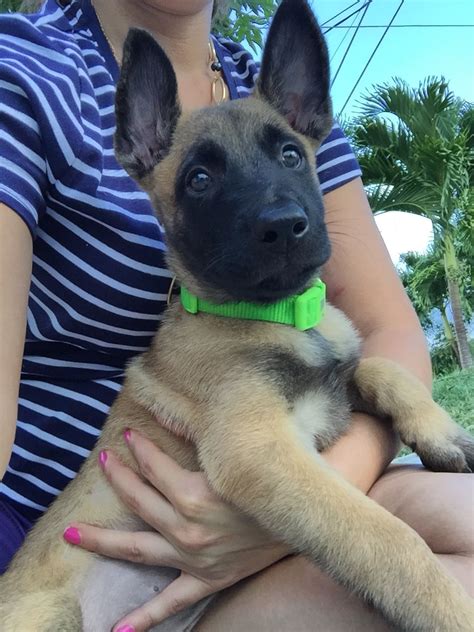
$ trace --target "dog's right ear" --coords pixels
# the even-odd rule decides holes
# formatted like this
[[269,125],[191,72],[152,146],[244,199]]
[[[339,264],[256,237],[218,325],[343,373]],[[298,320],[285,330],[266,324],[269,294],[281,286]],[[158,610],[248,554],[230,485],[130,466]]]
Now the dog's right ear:
[[176,77],[170,61],[155,39],[146,31],[138,29],[130,29],[124,45],[122,68],[116,91],[116,122],[115,149],[117,159],[132,177],[139,180],[148,174],[167,153],[171,144],[173,132],[181,112],[178,96]]
[[329,91],[329,57],[325,39],[307,0],[282,0],[272,22],[264,50],[260,74],[257,83],[257,95],[277,110],[295,130],[316,142],[321,142],[331,129],[333,122],[331,101]]

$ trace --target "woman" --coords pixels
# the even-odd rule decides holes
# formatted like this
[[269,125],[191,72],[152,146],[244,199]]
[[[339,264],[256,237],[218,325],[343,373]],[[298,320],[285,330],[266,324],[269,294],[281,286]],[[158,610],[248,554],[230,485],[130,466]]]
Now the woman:
[[[74,0],[67,2],[48,0],[41,14],[31,17],[7,16],[0,19],[0,193],[1,319],[5,333],[0,370],[2,443],[0,457],[0,525],[1,561],[4,568],[29,526],[78,469],[93,444],[121,381],[126,360],[147,346],[165,302],[170,279],[163,262],[163,236],[146,197],[115,163],[112,144],[114,125],[113,99],[123,41],[130,26],[145,27],[155,35],[175,66],[182,105],[187,110],[250,94],[257,69],[246,51],[222,39],[209,40],[213,6],[212,0],[116,0]],[[385,630],[389,628],[366,606],[352,598],[299,557],[283,559],[288,553],[214,496],[201,475],[184,471],[132,429],[128,443],[152,485],[144,485],[111,454],[103,468],[114,489],[158,531],[153,536],[106,531],[85,525],[70,525],[64,536],[69,542],[111,557],[179,568],[184,573],[156,598],[119,621],[113,630],[142,631],[185,608],[167,629],[230,630],[268,629]],[[318,166],[334,253],[325,273],[331,300],[351,317],[364,337],[364,354],[392,357],[430,385],[430,366],[422,331],[402,289],[376,229],[363,192],[358,167],[340,131],[336,127],[318,152]],[[470,478],[401,469],[382,475],[398,445],[387,425],[363,415],[355,415],[353,430],[325,455],[329,462],[349,480],[414,527],[467,589],[472,589],[472,534],[463,514]],[[197,602],[229,586],[218,600]],[[443,523],[433,520],[442,510]]]

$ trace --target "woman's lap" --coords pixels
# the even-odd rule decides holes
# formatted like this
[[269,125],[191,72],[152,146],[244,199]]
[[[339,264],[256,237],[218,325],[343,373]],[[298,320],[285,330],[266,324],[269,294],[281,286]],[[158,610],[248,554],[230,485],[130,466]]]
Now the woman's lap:
[[[473,492],[474,477],[463,474],[432,473],[417,465],[395,465],[375,484],[370,493],[373,499],[411,526],[422,536],[433,551],[447,557],[474,554],[473,517]],[[213,604],[198,629],[206,632],[218,629],[220,624],[236,618],[236,630],[244,629],[247,622],[256,616],[248,590],[253,594],[260,605],[257,620],[268,617],[268,629],[264,623],[261,630],[271,629],[275,623],[273,616],[286,611],[284,595],[293,596],[287,582],[294,583],[294,589],[300,597],[299,609],[288,608],[288,615],[297,619],[308,609],[307,617],[322,617],[326,630],[339,629],[327,624],[333,616],[329,613],[322,614],[321,609],[328,600],[333,602],[333,608],[340,609],[340,617],[354,618],[364,623],[366,618],[374,617],[369,626],[375,630],[385,630],[384,624],[362,604],[352,603],[339,587],[332,587],[328,579],[320,577],[317,570],[311,571],[304,560],[293,559],[276,565],[254,577],[235,586],[218,600],[217,609]],[[0,574],[4,570],[13,554],[20,545],[30,525],[13,509],[0,501]],[[464,585],[471,571],[463,569],[457,572],[454,565],[452,571]],[[472,563],[467,558],[462,563]],[[275,597],[279,605],[276,609]],[[310,587],[314,586],[314,595]]]
[[474,484],[474,476],[469,474],[431,472],[419,466],[399,464],[392,465],[370,490],[369,496],[389,511],[408,524],[423,538],[434,552],[440,554],[474,554]]
[[[288,558],[225,592],[198,626],[199,632],[212,632],[221,630],[225,624],[226,629],[239,632],[255,624],[262,632],[273,630],[285,620],[282,629],[288,629],[287,616],[295,629],[308,629],[309,621],[312,629],[330,632],[350,629],[356,631],[369,629],[379,632],[386,632],[389,628],[374,611],[336,585],[326,576],[302,558]],[[463,584],[467,591],[472,594],[474,578],[473,561],[474,550],[473,513],[474,476],[464,474],[434,473],[415,465],[392,465],[373,487],[369,495],[381,505],[415,529],[425,540],[448,570]]]
[[0,500],[0,575],[4,573],[13,556],[21,545],[31,525],[24,517],[4,501]]

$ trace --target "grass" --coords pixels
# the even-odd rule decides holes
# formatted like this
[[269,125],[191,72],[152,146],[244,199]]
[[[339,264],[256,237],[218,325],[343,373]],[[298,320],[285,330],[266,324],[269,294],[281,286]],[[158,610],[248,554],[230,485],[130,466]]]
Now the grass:
[[447,410],[456,422],[460,424],[474,435],[474,368],[469,370],[457,371],[445,376],[437,378],[434,382],[433,393],[435,401]]

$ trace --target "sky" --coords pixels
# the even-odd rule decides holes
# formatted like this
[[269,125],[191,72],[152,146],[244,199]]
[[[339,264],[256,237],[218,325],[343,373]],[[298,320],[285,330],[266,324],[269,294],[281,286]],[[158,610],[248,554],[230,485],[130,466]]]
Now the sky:
[[[371,85],[388,81],[395,76],[399,76],[414,86],[427,75],[443,75],[448,79],[452,90],[461,97],[474,102],[474,0],[405,0],[392,26],[385,37],[344,112],[348,115],[357,113],[357,100]],[[385,28],[360,28],[332,89],[332,94],[336,113],[340,110]],[[332,61],[332,70],[334,74],[354,31],[346,28],[356,18],[355,26],[359,20],[360,13],[326,35]],[[387,25],[400,4],[400,0],[372,0],[362,25]],[[312,0],[312,5],[319,20],[322,24],[355,0]],[[461,28],[443,26],[436,28],[431,27],[399,28],[395,25],[426,25],[430,24],[447,25],[460,24],[473,26]],[[360,0],[348,13],[364,5],[367,0]],[[344,18],[345,13],[331,24]]]
[[[425,76],[442,75],[449,80],[451,89],[462,98],[474,102],[474,27],[422,27],[398,28],[394,25],[410,24],[423,25],[434,24],[451,25],[455,24],[474,25],[474,0],[405,0],[393,24],[395,28],[390,28],[344,111],[344,116],[357,115],[357,102],[362,94],[374,84],[389,81],[396,75],[415,87]],[[397,212],[377,216],[376,220],[394,263],[398,261],[400,254],[410,250],[423,253],[432,238],[432,224],[426,219]],[[335,113],[340,111],[385,28],[367,28],[359,30],[333,86],[332,91]],[[333,77],[355,30],[346,28],[349,24],[358,24],[360,13],[327,34]],[[400,0],[372,0],[362,25],[387,25],[400,4]],[[312,0],[312,5],[321,24],[327,21],[340,11],[352,4],[354,0]],[[335,23],[364,4],[368,0],[360,0],[355,6],[325,27]]]
[[[358,100],[372,85],[389,81],[397,75],[415,87],[426,76],[445,76],[455,94],[474,103],[474,0],[405,0],[392,25],[386,35],[343,112],[343,117],[357,115]],[[339,113],[382,34],[400,4],[401,0],[372,0],[363,21],[363,25],[383,25],[379,28],[360,28],[332,88],[332,94],[335,112]],[[402,213],[389,213],[378,216],[376,220],[394,263],[398,261],[400,254],[411,250],[423,253],[432,238],[431,224],[428,220]],[[361,12],[326,34],[331,60],[332,74],[334,77],[354,31],[347,26],[358,24]],[[356,0],[310,0],[320,24],[329,21],[328,28],[365,4],[368,0],[360,0],[350,9],[334,20],[330,19]],[[415,27],[397,27],[397,25],[419,25]],[[454,24],[471,26],[453,27]],[[444,25],[436,27],[430,27],[425,25]]]

